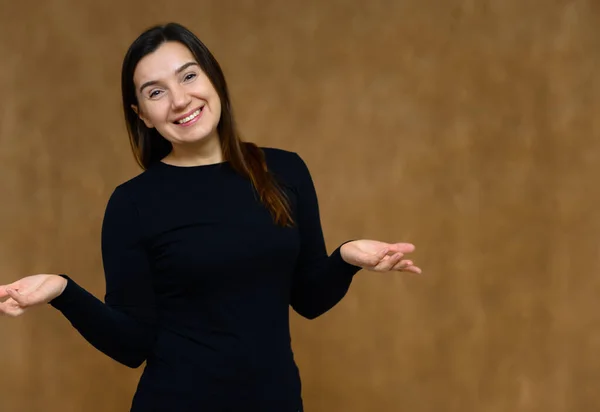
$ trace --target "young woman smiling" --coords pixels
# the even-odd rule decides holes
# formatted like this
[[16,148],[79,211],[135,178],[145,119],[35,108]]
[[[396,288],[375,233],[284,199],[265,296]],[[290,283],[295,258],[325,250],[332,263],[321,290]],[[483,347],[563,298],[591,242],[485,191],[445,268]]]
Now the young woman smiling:
[[103,222],[101,243],[107,291],[103,302],[90,294],[67,275],[39,274],[0,287],[0,313],[18,317],[30,308],[48,303],[62,313],[85,339],[100,351],[133,369],[147,362],[131,406],[133,412],[167,411],[172,412],[221,411],[302,412],[301,384],[290,341],[289,306],[304,317],[313,319],[329,310],[343,298],[358,270],[422,272],[404,257],[415,249],[412,244],[362,240],[346,241],[328,256],[322,231],[316,193],[308,168],[298,154],[274,148],[261,148],[238,137],[224,74],[212,54],[194,34],[180,25],[173,23],[149,28],[132,43],[125,57],[122,69],[123,108],[133,153],[144,172],[116,187],[109,200]]

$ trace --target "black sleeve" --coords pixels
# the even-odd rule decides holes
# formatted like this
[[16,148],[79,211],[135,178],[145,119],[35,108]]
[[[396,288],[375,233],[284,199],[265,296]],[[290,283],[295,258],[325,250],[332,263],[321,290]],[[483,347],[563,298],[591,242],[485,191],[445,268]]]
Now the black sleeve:
[[102,226],[102,254],[106,284],[106,294],[104,303],[82,288],[66,275],[67,285],[63,293],[49,303],[61,312],[87,341],[96,348],[116,361],[133,368],[140,366],[145,360],[151,349],[155,338],[156,322],[155,299],[151,281],[151,266],[144,244],[138,215],[136,209],[121,186],[113,192],[108,203]]
[[300,235],[301,249],[292,285],[291,306],[299,314],[309,319],[318,317],[336,305],[346,295],[354,275],[362,268],[346,263],[342,258],[340,253],[341,245],[328,257],[321,224],[317,195],[310,173],[305,163],[299,156],[295,154],[294,171],[294,185],[297,197],[295,218]]

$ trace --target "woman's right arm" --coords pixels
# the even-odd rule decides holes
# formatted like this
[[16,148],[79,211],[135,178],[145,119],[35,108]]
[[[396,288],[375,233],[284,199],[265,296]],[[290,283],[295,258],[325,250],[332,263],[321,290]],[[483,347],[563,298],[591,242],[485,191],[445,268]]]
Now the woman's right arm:
[[[108,203],[102,226],[102,254],[106,283],[105,303],[88,292],[66,275],[60,275],[67,281],[61,293],[55,297],[50,295],[54,292],[44,292],[42,285],[36,290],[27,290],[23,287],[22,295],[8,294],[17,300],[21,300],[27,306],[44,303],[44,299],[57,309],[67,318],[75,329],[93,346],[108,356],[129,367],[136,368],[144,362],[151,350],[156,336],[156,316],[155,297],[152,285],[150,260],[144,244],[139,216],[135,207],[123,187],[118,187],[113,193]],[[20,283],[25,284],[23,279],[12,284],[17,290]],[[57,285],[57,279],[51,279],[45,283]]]

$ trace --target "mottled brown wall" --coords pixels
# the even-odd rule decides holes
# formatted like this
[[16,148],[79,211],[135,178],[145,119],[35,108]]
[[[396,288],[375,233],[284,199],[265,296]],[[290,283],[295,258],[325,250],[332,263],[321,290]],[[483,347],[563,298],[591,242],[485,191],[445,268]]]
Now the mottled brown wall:
[[[307,411],[516,412],[600,411],[600,185],[594,182],[600,173],[600,4],[594,0],[523,0],[253,1],[183,1],[0,0],[0,284],[31,273],[66,271],[99,297],[104,293],[98,234],[105,203],[115,185],[138,173],[129,151],[119,106],[119,69],[126,47],[141,30],[156,22],[174,20],[189,26],[211,47],[227,73],[237,113],[245,136],[262,144],[298,151],[311,167],[320,197],[323,222],[330,249],[346,238],[366,237],[416,242],[424,277],[361,273],[347,298],[332,312],[312,322],[293,316],[294,344],[303,376]],[[43,308],[18,319],[0,319],[0,410],[8,412],[84,412],[126,411],[140,371],[128,370],[95,351],[52,308]]]

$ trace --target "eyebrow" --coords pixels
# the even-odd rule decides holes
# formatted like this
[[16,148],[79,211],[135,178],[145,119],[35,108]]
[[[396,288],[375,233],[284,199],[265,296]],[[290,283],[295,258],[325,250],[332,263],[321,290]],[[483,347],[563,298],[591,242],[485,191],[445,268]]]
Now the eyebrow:
[[[193,66],[198,66],[198,63],[194,62],[188,62],[183,65],[177,69],[175,70],[175,74],[178,74],[187,69],[188,67]],[[140,93],[147,87],[158,84],[158,81],[154,80],[152,81],[148,81],[141,85],[140,90],[139,88]]]

